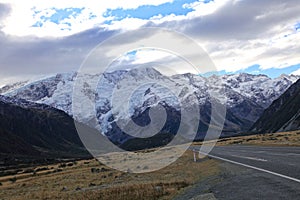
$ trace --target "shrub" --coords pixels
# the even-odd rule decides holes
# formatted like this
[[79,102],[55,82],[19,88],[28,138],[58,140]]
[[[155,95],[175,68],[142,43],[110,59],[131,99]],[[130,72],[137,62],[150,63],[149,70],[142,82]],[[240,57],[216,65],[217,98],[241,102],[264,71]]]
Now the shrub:
[[67,167],[68,166],[70,167],[74,165],[74,163],[67,163]]
[[96,168],[91,168],[91,173],[99,173],[100,171],[100,169]]
[[65,168],[67,165],[64,163],[62,163],[57,167],[61,168]]
[[16,177],[13,177],[8,180],[11,181],[13,183],[14,183],[18,180],[17,179]]
[[89,187],[93,187],[97,185],[93,183],[91,183],[90,182]]
[[54,172],[53,173],[64,171],[61,169],[56,169],[52,171]]
[[111,172],[107,175],[110,177],[114,176],[113,175],[113,173]]
[[30,173],[34,172],[34,169],[25,169],[23,173]]

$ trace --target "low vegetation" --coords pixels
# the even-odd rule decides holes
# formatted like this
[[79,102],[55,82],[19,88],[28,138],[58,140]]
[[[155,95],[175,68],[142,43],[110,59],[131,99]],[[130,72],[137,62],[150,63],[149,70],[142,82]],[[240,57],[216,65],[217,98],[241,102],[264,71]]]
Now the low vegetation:
[[[22,168],[15,170],[4,171],[0,177],[0,199],[12,199],[16,200],[25,199],[83,199],[81,200],[112,199],[132,200],[139,199],[171,199],[182,191],[194,183],[219,173],[217,161],[206,158],[197,162],[193,162],[193,152],[187,151],[181,158],[167,167],[154,172],[137,174],[121,172],[110,168],[93,159],[76,161],[72,162],[68,161],[59,163],[33,167]],[[300,131],[294,131],[292,132],[262,134],[220,139],[216,145],[233,145],[237,144],[258,145],[300,146]],[[144,162],[136,167],[140,170],[146,170],[152,167],[151,161]],[[118,158],[110,155],[109,160],[120,159],[120,162],[127,158]]]
[[[233,145],[237,144],[254,145],[278,146],[300,146],[300,132],[299,130],[297,131],[283,132],[253,135],[244,136],[227,138],[219,139],[217,143],[217,145]],[[201,142],[198,142],[194,144],[201,144]]]
[[[30,173],[19,173],[13,176],[6,176],[0,177],[2,184],[0,187],[0,199],[12,199],[16,200],[21,199],[82,199],[86,200],[101,199],[120,199],[124,200],[145,199],[170,199],[182,191],[187,187],[198,181],[219,173],[217,161],[206,158],[198,162],[194,162],[192,152],[187,151],[181,158],[167,167],[157,171],[148,173],[135,174],[122,172],[106,167],[94,159],[78,161],[72,165],[67,163],[62,163],[54,165],[44,166],[39,166],[38,169],[49,169],[40,171],[35,170],[36,174]],[[13,183],[9,180],[15,177],[17,181]],[[146,168],[141,165],[140,168]]]

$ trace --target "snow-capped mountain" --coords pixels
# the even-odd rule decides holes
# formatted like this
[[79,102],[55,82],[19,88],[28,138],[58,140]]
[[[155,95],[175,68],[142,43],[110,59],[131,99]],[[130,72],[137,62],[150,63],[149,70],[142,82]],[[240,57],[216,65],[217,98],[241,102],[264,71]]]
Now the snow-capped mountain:
[[[180,106],[187,106],[195,104],[200,105],[202,126],[208,126],[210,119],[210,103],[213,99],[219,102],[226,102],[227,114],[224,129],[224,133],[234,133],[248,129],[259,117],[265,109],[299,78],[299,76],[285,75],[272,79],[264,75],[239,74],[218,76],[205,77],[193,74],[182,74],[171,76],[167,76],[152,68],[139,68],[128,71],[121,70],[99,75],[84,75],[84,81],[81,92],[91,100],[96,102],[95,107],[97,116],[101,130],[107,133],[112,132],[121,132],[116,130],[116,124],[119,120],[123,120],[129,118],[134,118],[137,122],[144,123],[150,119],[146,116],[150,107],[156,107],[160,105],[166,108],[168,114],[172,113],[172,117],[180,119]],[[68,74],[60,74],[41,80],[29,83],[19,88],[12,91],[2,93],[3,95],[15,98],[20,98],[33,102],[46,104],[66,112],[72,116],[72,95],[74,83],[77,73],[70,73]],[[92,117],[93,113],[83,113],[77,120],[84,122],[88,122]],[[217,91],[217,96],[213,97],[210,95],[212,91]],[[92,85],[97,85],[96,94],[92,89]],[[171,124],[168,130],[173,129]],[[220,91],[219,87],[223,87]],[[191,97],[196,96],[196,99]],[[207,129],[202,127],[203,130]]]
[[30,82],[28,81],[20,81],[22,82],[17,82],[12,84],[6,85],[0,88],[0,94],[7,93],[12,91],[25,85]]

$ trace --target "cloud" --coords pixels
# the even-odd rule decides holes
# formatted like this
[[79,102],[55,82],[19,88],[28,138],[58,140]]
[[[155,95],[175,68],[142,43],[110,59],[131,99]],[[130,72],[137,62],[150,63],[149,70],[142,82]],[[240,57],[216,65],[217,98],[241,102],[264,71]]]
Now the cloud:
[[[190,34],[199,38],[208,39],[214,39],[215,41],[222,40],[245,40],[265,38],[285,28],[285,26],[292,22],[299,20],[299,12],[300,6],[298,0],[291,0],[287,1],[275,0],[271,2],[267,0],[245,0],[243,1],[229,1],[212,14],[204,17],[198,17],[188,21],[190,22],[185,24],[185,30]],[[185,23],[184,22],[177,22],[179,23]]]
[[300,69],[297,70],[291,73],[293,75],[299,75],[300,77]]
[[[159,14],[148,19],[133,17],[126,17],[120,20],[113,16],[103,16],[108,9],[118,9],[126,12],[126,9],[137,9],[149,5],[159,6],[169,2],[171,11],[175,0],[157,0],[153,1],[141,0],[118,1],[114,0],[97,2],[93,1],[42,1],[36,0],[25,1],[9,0],[1,0],[6,4],[0,3],[0,80],[7,80],[11,77],[47,74],[77,70],[87,54],[98,44],[108,38],[126,30],[134,30],[140,27],[160,27],[184,33],[204,47],[218,68],[227,72],[233,72],[245,69],[256,64],[260,66],[261,71],[274,68],[279,69],[300,63],[300,35],[299,25],[300,19],[300,5],[298,0],[290,0],[286,1],[278,0],[215,0],[210,2],[202,1],[197,1],[185,4],[184,7],[190,9],[187,13],[175,15],[172,11],[170,15]],[[134,59],[128,60],[123,64],[130,65],[151,59],[155,56],[149,56],[144,52],[140,52]],[[124,42],[128,42],[128,38],[124,38],[124,41],[115,41],[115,49]],[[77,9],[81,11],[69,14],[63,13]],[[137,40],[143,36],[137,36],[131,40]]]
[[300,63],[300,52],[299,50],[300,44],[294,41],[299,41],[300,33],[296,26],[300,19],[300,3],[296,0],[283,1],[279,0],[270,1],[268,0],[250,0],[236,1],[232,0],[222,4],[219,3],[216,10],[207,15],[195,14],[190,13],[186,16],[176,19],[176,17],[167,20],[159,19],[164,22],[156,24],[150,21],[146,26],[153,26],[166,27],[183,32],[196,40],[203,45],[219,69],[233,72],[256,64],[260,65],[262,69],[275,68],[282,68]]
[[37,75],[64,72],[77,71],[84,59],[90,51],[93,48],[101,42],[115,34],[115,31],[102,30],[98,28],[94,28],[71,36],[59,38],[40,38],[28,36],[24,37],[8,36],[0,32],[0,79],[6,77]]
[[[83,0],[62,1],[60,0],[45,1],[35,0],[26,0],[22,1],[14,0],[1,0],[4,2],[11,5],[12,11],[10,16],[6,20],[4,24],[5,26],[2,30],[7,34],[20,36],[35,35],[40,37],[49,36],[65,36],[70,35],[105,24],[107,20],[112,20],[113,18],[109,17],[105,18],[104,15],[108,9],[136,9],[142,6],[149,5],[157,6],[169,2],[173,2],[173,0],[130,0],[126,1],[114,0],[105,1]],[[65,9],[81,9],[81,11],[78,15],[65,18],[61,18],[57,23],[50,20],[42,20],[53,15],[63,15],[62,10]],[[70,24],[70,27],[66,28],[66,23]],[[40,22],[39,26],[35,26],[37,22]]]
[[2,21],[6,18],[11,11],[11,6],[10,8],[9,4],[6,4],[0,3],[0,30],[3,26]]

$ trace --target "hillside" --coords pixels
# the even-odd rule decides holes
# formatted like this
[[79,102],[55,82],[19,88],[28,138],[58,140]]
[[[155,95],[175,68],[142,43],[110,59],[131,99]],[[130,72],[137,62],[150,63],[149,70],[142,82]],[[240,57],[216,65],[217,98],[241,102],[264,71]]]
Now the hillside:
[[56,109],[46,105],[33,103],[22,100],[7,98],[9,97],[0,96],[0,147],[1,161],[5,160],[5,164],[13,163],[16,159],[18,160],[24,156],[28,159],[29,158],[39,159],[40,158],[74,158],[88,155],[79,138],[75,128],[73,119],[62,111]]
[[276,132],[281,131],[289,131],[296,130],[300,129],[300,79],[295,83],[282,95],[276,100],[266,109],[262,115],[256,122],[251,129],[251,131],[262,133]]

